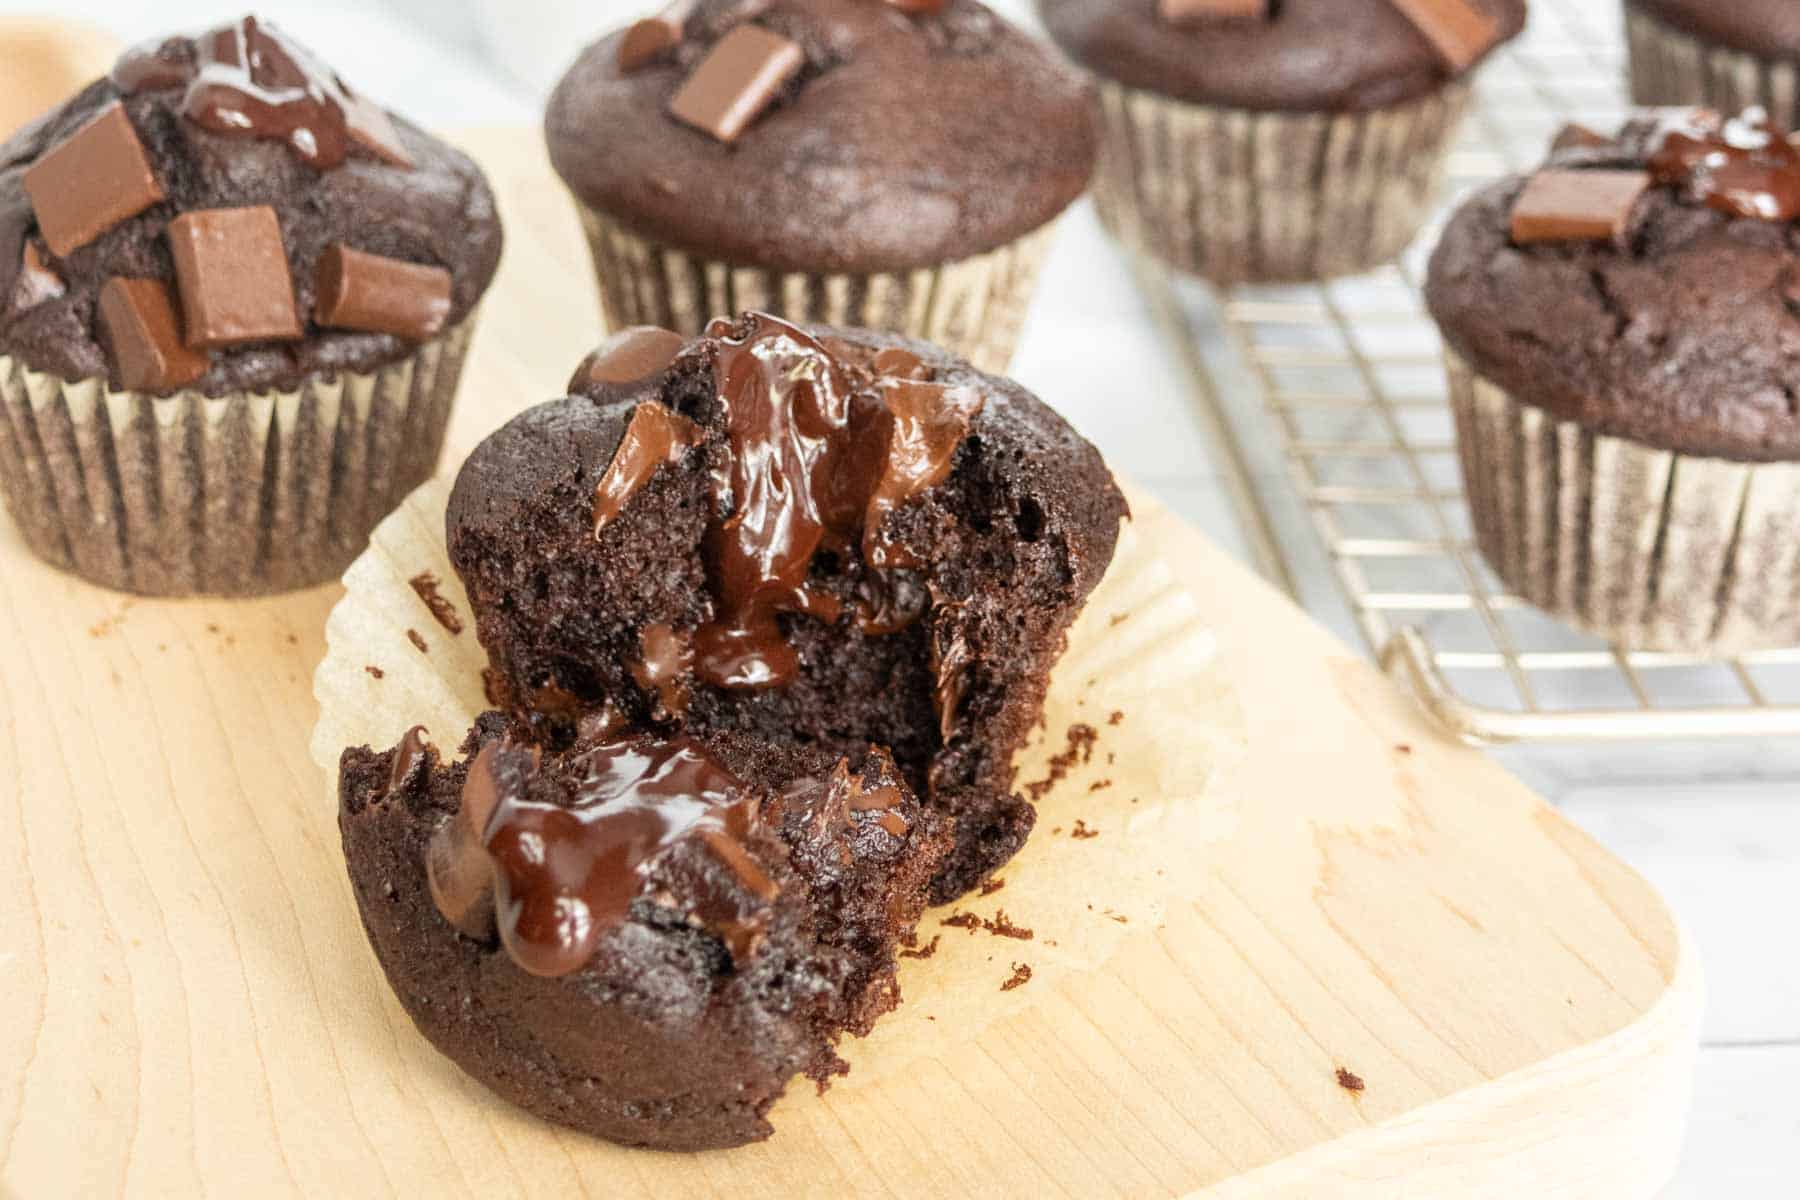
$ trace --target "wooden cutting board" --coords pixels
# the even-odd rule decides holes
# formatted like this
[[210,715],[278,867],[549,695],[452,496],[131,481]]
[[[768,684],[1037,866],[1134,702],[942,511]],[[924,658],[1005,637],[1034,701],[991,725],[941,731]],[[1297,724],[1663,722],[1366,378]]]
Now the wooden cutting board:
[[[1161,508],[1142,506],[1135,530],[1162,548],[1217,630],[1249,727],[1239,832],[1193,864],[1199,899],[1126,936],[1103,971],[1015,993],[1031,999],[950,1050],[926,1049],[909,1071],[778,1106],[774,1141],[701,1157],[617,1153],[509,1111],[435,1055],[388,996],[356,922],[324,779],[306,749],[317,714],[310,683],[337,586],[259,602],[153,602],[99,591],[37,564],[0,521],[0,1003],[0,1181],[19,1196],[142,1194],[761,1196],[1646,1196],[1671,1173],[1681,1142],[1701,1005],[1700,970],[1679,926],[1650,887],[1478,752],[1445,742],[1371,666]],[[510,247],[470,364],[448,463],[512,412],[552,394],[597,332],[597,310],[575,220],[528,129],[467,136],[502,190]]]

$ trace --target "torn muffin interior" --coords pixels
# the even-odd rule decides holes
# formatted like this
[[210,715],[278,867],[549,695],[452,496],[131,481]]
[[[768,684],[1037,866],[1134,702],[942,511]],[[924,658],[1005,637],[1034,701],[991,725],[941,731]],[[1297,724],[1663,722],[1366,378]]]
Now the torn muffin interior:
[[898,1001],[894,962],[923,909],[929,878],[950,843],[948,830],[918,804],[886,753],[868,747],[855,759],[758,745],[740,737],[663,737],[591,719],[557,752],[530,745],[503,715],[490,712],[467,735],[460,761],[447,761],[418,729],[388,752],[346,750],[340,770],[340,827],[364,925],[393,987],[422,1033],[470,1074],[540,1116],[627,1144],[683,1149],[730,1146],[768,1136],[764,1114],[797,1072],[823,1082],[844,1069],[832,1046],[843,1033],[864,1034]]
[[451,557],[468,590],[504,705],[550,741],[591,708],[609,703],[633,721],[702,735],[731,730],[782,745],[844,753],[872,742],[888,747],[913,788],[958,825],[958,845],[935,887],[941,901],[971,889],[1020,847],[1033,822],[1033,809],[1011,790],[1011,759],[1035,721],[1067,628],[1109,561],[1125,505],[1097,453],[1031,394],[918,343],[863,331],[800,328],[752,313],[645,365],[643,334],[628,344],[641,379],[623,382],[605,354],[582,365],[570,398],[528,411],[482,445],[460,474],[446,523]]

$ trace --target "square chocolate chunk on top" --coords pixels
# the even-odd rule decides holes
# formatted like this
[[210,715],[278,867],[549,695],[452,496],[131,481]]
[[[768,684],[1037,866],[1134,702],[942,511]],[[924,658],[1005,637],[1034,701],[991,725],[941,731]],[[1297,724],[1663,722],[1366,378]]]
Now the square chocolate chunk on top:
[[1466,70],[1496,44],[1500,35],[1499,21],[1483,5],[1481,0],[1392,0],[1432,46],[1447,66],[1458,72]]
[[168,226],[167,236],[178,279],[185,317],[186,343],[194,348],[213,348],[258,341],[295,340],[303,335],[278,217],[271,206],[202,210],[182,214]]
[[192,382],[207,372],[209,361],[206,354],[190,349],[182,339],[178,317],[167,285],[157,279],[116,277],[107,281],[100,294],[99,309],[102,329],[111,354],[119,384],[128,390],[156,393],[170,392]]
[[1158,0],[1158,14],[1163,21],[1170,24],[1182,25],[1235,20],[1260,20],[1269,17],[1270,0]]
[[115,101],[64,141],[50,150],[25,172],[23,182],[45,241],[56,257],[66,257],[124,221],[164,199],[165,194],[122,103]]
[[1649,172],[1633,170],[1544,170],[1532,177],[1513,204],[1510,218],[1512,239],[1517,244],[1618,239],[1625,236],[1638,201],[1651,184]]
[[453,301],[453,278],[444,268],[386,258],[334,242],[320,258],[316,277],[316,321],[323,326],[381,333],[416,341],[423,341],[441,331],[448,318]]
[[755,25],[740,25],[715,44],[670,101],[672,115],[729,145],[772,103],[782,87],[800,71],[806,58],[799,44]]

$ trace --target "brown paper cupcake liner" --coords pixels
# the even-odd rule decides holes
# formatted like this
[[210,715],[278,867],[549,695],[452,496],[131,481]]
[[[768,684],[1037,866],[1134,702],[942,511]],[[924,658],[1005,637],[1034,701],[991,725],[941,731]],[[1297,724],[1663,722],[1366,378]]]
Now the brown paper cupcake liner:
[[1597,434],[1514,398],[1450,353],[1447,364],[1464,481],[1480,550],[1511,591],[1553,615],[1627,648],[1721,656],[1800,643],[1800,464],[1738,462],[1662,451],[1622,438]]
[[1123,243],[1181,269],[1221,283],[1302,281],[1367,271],[1397,256],[1425,225],[1445,169],[1450,142],[1468,101],[1468,85],[1460,81],[1419,102],[1365,113],[1321,114],[1264,112],[1191,104],[1102,80],[1100,93],[1107,130],[1094,194],[1101,219]]
[[1704,41],[1672,27],[1627,3],[1625,11],[1630,58],[1630,78],[1633,103],[1646,106],[1705,105],[1730,115],[1750,106],[1765,107],[1776,124],[1789,130],[1800,129],[1800,63],[1759,56]]
[[473,317],[400,361],[369,374],[351,373],[310,381],[297,390],[212,398],[189,390],[166,398],[111,390],[101,379],[68,382],[0,355],[0,490],[27,543],[39,557],[101,585],[147,595],[257,595],[304,587],[337,578],[367,543],[371,529],[435,469],[473,324]]
[[714,317],[758,309],[797,323],[823,323],[891,330],[932,342],[971,361],[978,369],[1001,374],[1009,364],[1053,233],[1054,222],[990,253],[932,268],[879,274],[816,274],[743,267],[698,257],[638,235],[594,210],[578,205],[594,260],[605,320],[611,330],[631,325],[655,325],[696,337]]

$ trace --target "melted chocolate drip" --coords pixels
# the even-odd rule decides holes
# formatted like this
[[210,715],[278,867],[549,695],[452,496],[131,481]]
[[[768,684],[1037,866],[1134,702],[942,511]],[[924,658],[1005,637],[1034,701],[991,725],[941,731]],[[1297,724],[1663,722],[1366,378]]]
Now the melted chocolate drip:
[[637,493],[649,483],[660,467],[680,462],[688,450],[700,443],[701,433],[694,423],[659,403],[645,402],[636,408],[615,455],[596,488],[594,506],[594,531],[596,539]]
[[1662,126],[1653,142],[1649,168],[1659,183],[1679,188],[1687,199],[1733,215],[1773,222],[1786,222],[1800,218],[1800,150],[1778,131],[1770,129],[1765,111],[1753,107],[1731,121],[1705,109],[1683,114]]
[[[680,737],[664,741],[641,738],[609,741],[578,752],[561,767],[583,773],[572,801],[566,805],[527,799],[525,786],[536,765],[528,753],[495,742],[484,748],[469,769],[462,809],[431,846],[433,894],[445,916],[459,926],[472,905],[438,881],[468,883],[436,869],[440,858],[451,864],[458,832],[480,821],[480,841],[492,892],[494,921],[501,941],[518,966],[534,975],[554,977],[577,971],[590,960],[603,934],[626,921],[632,902],[655,888],[652,901],[685,910],[690,921],[717,935],[740,966],[759,949],[779,887],[745,849],[743,842],[760,819],[758,798],[696,741]],[[675,846],[696,839],[727,875],[668,855]]]
[[641,659],[632,667],[633,676],[640,686],[656,695],[660,716],[670,719],[678,718],[685,713],[690,699],[687,677],[693,665],[693,648],[689,638],[669,625],[657,624],[644,627],[640,636]]
[[319,170],[340,166],[353,144],[395,165],[409,165],[384,113],[352,92],[327,66],[279,31],[249,16],[194,37],[177,37],[135,47],[120,58],[110,74],[114,83],[126,96],[145,91],[186,88],[181,112],[189,119],[212,132],[288,142],[301,159]]
[[[714,362],[716,392],[726,417],[731,464],[713,480],[717,510],[731,514],[708,529],[707,550],[716,618],[698,631],[696,646],[699,675],[718,687],[752,689],[780,686],[792,679],[799,665],[776,620],[782,612],[806,612],[835,621],[840,605],[806,589],[812,557],[822,548],[841,550],[861,542],[865,557],[873,567],[914,565],[880,535],[880,526],[895,508],[944,479],[982,401],[972,389],[873,375],[847,365],[802,330],[764,314],[750,313],[737,323],[715,322],[707,334],[718,341]],[[916,372],[917,357],[909,356],[904,369]]]

